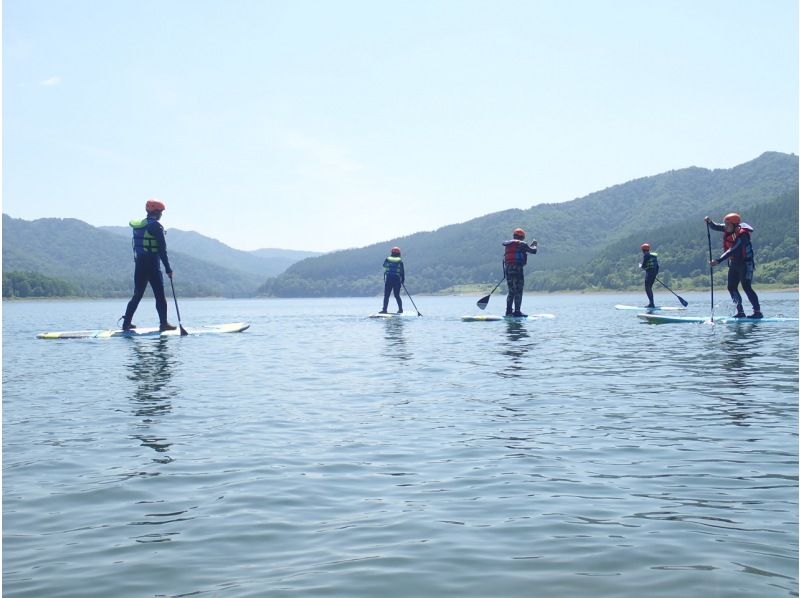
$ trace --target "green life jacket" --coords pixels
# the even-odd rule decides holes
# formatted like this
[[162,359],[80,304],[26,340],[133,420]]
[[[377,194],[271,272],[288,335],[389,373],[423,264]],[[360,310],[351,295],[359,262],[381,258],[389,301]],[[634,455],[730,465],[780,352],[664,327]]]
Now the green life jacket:
[[159,245],[157,239],[150,234],[147,230],[147,226],[156,220],[145,219],[140,220],[131,220],[129,223],[133,230],[133,237],[132,242],[134,254],[137,257],[149,254],[157,254],[159,251]]
[[642,268],[646,270],[651,270],[658,269],[657,253],[653,252],[648,252],[643,259]]
[[385,270],[385,275],[392,275],[399,276],[402,263],[402,257],[396,257],[390,256],[385,259],[383,266]]

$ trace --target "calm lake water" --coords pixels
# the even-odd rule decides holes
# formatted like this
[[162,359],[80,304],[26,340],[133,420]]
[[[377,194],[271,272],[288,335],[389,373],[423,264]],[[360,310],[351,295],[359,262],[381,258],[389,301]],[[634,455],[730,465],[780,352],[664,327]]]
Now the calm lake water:
[[[466,323],[459,316],[478,313],[474,297],[413,297],[424,317],[380,321],[364,317],[380,308],[380,299],[265,300],[187,300],[180,304],[185,327],[244,320],[253,324],[246,333],[192,337],[51,341],[33,339],[39,331],[113,327],[126,301],[15,302],[3,304],[3,595],[17,597],[268,596],[460,596],[756,597],[798,596],[798,323],[649,326],[613,304],[645,302],[642,295],[526,295],[523,310],[556,314],[554,320]],[[761,293],[765,314],[797,316],[797,293]],[[151,298],[144,300],[134,321],[143,326],[157,322]],[[708,295],[686,293],[692,315],[708,314]],[[486,312],[501,313],[504,298],[495,294]],[[658,294],[662,304],[679,305],[670,294]]]

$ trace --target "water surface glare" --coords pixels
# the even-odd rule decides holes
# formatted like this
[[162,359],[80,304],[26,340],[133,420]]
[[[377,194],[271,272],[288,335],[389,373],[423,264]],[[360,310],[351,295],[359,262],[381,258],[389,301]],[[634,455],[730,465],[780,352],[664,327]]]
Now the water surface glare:
[[[459,316],[478,313],[474,297],[413,297],[423,316],[383,321],[365,318],[380,306],[377,299],[259,300],[187,300],[180,303],[184,326],[248,320],[253,327],[241,334],[162,338],[45,341],[33,339],[38,331],[111,327],[125,304],[119,301],[4,302],[3,312],[3,594],[10,597],[273,596],[459,596],[758,597],[798,595],[798,323],[656,326],[639,322],[634,312],[613,310],[614,303],[642,304],[643,295],[526,295],[523,309],[557,317],[527,322],[461,322]],[[765,313],[797,316],[796,293],[762,293]],[[684,293],[692,316],[709,312],[707,295]],[[143,326],[156,320],[151,300],[143,301],[136,319]],[[504,297],[494,295],[486,312],[500,313]],[[678,302],[666,294],[657,298],[666,305]]]

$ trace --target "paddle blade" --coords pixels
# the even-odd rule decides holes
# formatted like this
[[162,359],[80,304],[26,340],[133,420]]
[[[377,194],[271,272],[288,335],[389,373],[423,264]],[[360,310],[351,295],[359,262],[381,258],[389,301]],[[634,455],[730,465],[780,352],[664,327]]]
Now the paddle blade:
[[678,297],[678,298],[680,302],[683,307],[687,307],[688,306],[688,302],[684,299],[682,297]]
[[180,330],[180,335],[183,336],[188,336],[188,333],[182,325],[179,326]]
[[479,300],[476,305],[482,310],[484,310],[487,306],[490,299],[490,295],[487,295]]

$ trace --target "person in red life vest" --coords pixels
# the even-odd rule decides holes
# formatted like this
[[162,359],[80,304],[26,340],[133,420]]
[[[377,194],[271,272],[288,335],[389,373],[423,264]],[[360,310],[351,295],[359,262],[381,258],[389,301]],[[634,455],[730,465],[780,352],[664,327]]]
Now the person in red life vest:
[[153,198],[146,202],[147,218],[140,220],[131,220],[129,224],[133,230],[133,247],[135,264],[134,281],[134,294],[128,304],[123,318],[122,329],[128,331],[136,327],[131,321],[140,301],[144,294],[149,283],[155,298],[156,308],[159,318],[161,331],[177,329],[167,321],[167,304],[162,273],[160,266],[162,261],[167,275],[171,280],[173,273],[168,260],[164,228],[159,222],[166,206],[160,201]]
[[506,305],[506,316],[525,317],[521,310],[522,297],[524,288],[524,267],[527,263],[527,254],[537,254],[538,248],[538,243],[534,238],[529,245],[524,242],[526,234],[523,229],[518,228],[513,231],[513,239],[502,243],[505,249],[503,262],[508,290]]
[[398,309],[397,313],[403,313],[402,301],[400,295],[400,289],[404,282],[404,267],[401,256],[401,251],[399,247],[392,247],[390,256],[385,259],[383,264],[384,272],[384,296],[382,309],[379,313],[386,314],[390,295],[393,293],[397,303]]
[[[743,222],[739,213],[730,213],[724,217],[723,225],[714,222],[707,215],[704,220],[711,229],[723,232],[723,253],[719,258],[709,261],[712,267],[728,259],[729,266],[727,287],[731,297],[736,306],[737,312],[734,317],[762,318],[758,296],[752,288],[752,282],[755,268],[753,247],[751,241],[751,234],[754,230],[751,226]],[[742,304],[742,298],[738,288],[740,283],[754,311],[750,316],[746,316]]]
[[643,253],[642,260],[639,267],[645,271],[645,278],[644,285],[646,294],[649,302],[646,308],[655,308],[652,288],[659,271],[659,267],[657,259],[657,253],[651,251],[651,247],[649,243],[643,243],[640,247]]

